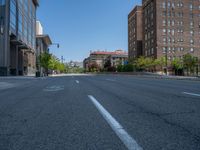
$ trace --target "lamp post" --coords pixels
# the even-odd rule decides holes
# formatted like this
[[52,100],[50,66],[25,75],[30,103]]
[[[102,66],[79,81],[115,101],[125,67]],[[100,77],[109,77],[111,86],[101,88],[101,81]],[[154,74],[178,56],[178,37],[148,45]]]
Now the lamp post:
[[168,49],[167,51],[168,47],[166,47],[165,52],[165,65],[166,69],[165,67],[166,75],[168,75],[168,53],[167,55],[168,51]]
[[58,49],[60,46],[60,44],[58,43],[53,43],[50,45],[56,45]]
[[[47,47],[54,45],[56,45],[58,49],[59,47],[60,49],[60,44],[58,43],[53,43],[51,44]],[[49,52],[49,47],[48,49],[48,54]]]

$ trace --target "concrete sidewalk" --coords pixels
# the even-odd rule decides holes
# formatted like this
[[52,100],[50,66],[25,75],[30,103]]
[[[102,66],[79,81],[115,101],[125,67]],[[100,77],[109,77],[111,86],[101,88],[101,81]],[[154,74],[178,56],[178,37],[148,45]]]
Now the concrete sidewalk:
[[187,80],[200,81],[200,77],[193,77],[183,76],[179,76],[165,75],[140,75],[140,77],[151,78],[166,79],[181,80]]
[[165,75],[161,75],[156,73],[144,72],[106,72],[102,73],[96,73],[98,76],[98,74],[111,75],[125,75],[134,76],[146,78],[151,78],[166,79],[182,80],[189,80],[200,81],[200,76],[198,77],[182,76]]
[[0,80],[14,79],[17,80],[27,80],[40,79],[44,79],[47,77],[42,77],[28,76],[0,76]]

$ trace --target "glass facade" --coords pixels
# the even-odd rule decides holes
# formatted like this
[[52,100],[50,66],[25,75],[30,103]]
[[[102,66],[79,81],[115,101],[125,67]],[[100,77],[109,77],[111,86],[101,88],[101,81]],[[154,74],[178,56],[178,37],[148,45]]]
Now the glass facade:
[[5,5],[6,1],[7,0],[0,0],[0,5],[2,5],[0,6]]
[[33,49],[35,49],[35,27],[36,22],[35,9],[35,5],[34,5],[32,0],[10,0],[10,30],[13,34],[17,36],[19,40],[21,40],[28,46]]
[[17,7],[16,0],[10,0],[10,27],[12,32],[16,34],[16,22],[17,20],[16,21],[17,17],[17,9],[16,5]]

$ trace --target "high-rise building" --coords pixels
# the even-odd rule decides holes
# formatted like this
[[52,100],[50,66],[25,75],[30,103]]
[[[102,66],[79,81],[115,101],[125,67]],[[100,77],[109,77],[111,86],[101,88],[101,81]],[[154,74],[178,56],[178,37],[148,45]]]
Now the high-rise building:
[[[169,64],[173,59],[178,58],[182,59],[185,54],[190,54],[196,57],[200,57],[200,0],[142,0],[142,14],[143,18],[142,25],[143,31],[142,29],[143,43],[143,52],[142,52],[144,56],[149,57],[156,58],[165,57],[168,63]],[[129,37],[129,41],[133,37]],[[130,55],[134,55],[131,52]],[[138,6],[134,9],[136,10]]]
[[39,4],[38,0],[0,0],[0,56],[0,75],[28,75],[35,74],[35,63],[36,35],[36,9]]
[[129,58],[132,59],[136,58],[142,55],[142,41],[143,37],[142,18],[142,8],[141,6],[137,6],[129,13],[128,18],[128,48]]

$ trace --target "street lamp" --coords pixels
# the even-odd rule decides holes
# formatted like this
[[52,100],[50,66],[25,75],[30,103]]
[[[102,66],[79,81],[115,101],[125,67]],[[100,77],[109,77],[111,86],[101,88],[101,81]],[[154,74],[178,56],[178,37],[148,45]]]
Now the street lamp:
[[[52,45],[56,45],[58,49],[59,47],[60,49],[60,44],[58,43],[53,43],[48,46]],[[48,47],[48,51],[49,53],[49,49]]]
[[56,45],[58,49],[60,46],[60,44],[58,43],[53,43],[50,45]]
[[166,69],[165,67],[166,75],[168,75],[168,53],[167,55],[168,51],[168,49],[167,51],[168,47],[166,47],[165,52],[165,65]]

